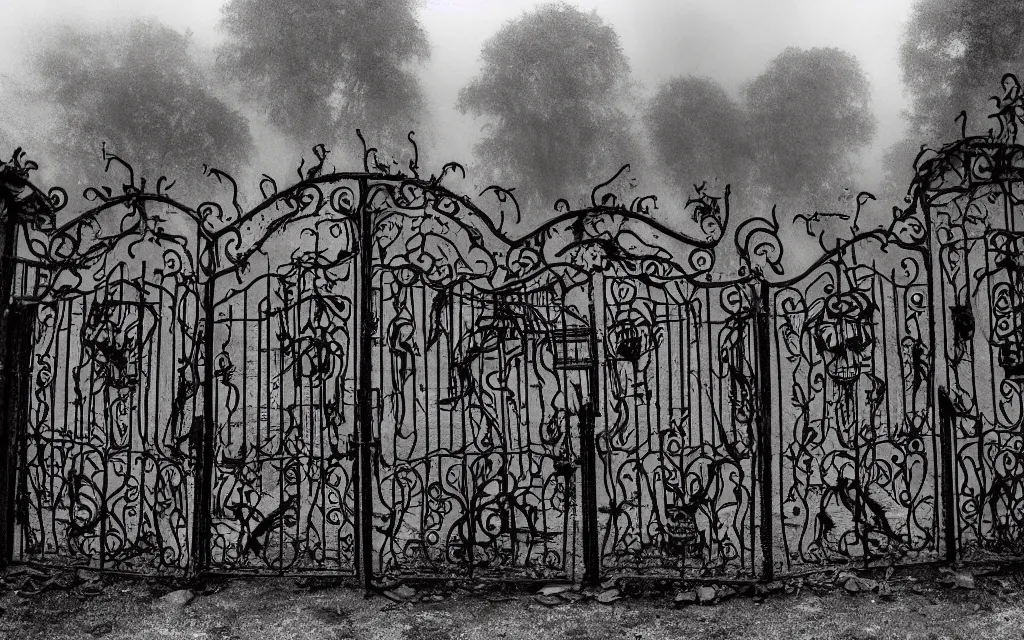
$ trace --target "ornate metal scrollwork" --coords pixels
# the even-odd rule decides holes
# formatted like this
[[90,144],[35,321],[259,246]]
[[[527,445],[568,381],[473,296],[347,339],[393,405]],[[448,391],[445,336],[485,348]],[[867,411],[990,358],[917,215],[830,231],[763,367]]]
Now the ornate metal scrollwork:
[[[662,223],[655,196],[624,198],[614,187],[627,168],[593,189],[590,205],[574,211],[564,199],[541,227],[516,238],[507,229],[523,216],[512,190],[492,184],[477,196],[496,199],[494,214],[445,186],[457,162],[424,179],[414,139],[407,174],[364,145],[363,171],[336,173],[322,144],[289,187],[263,175],[258,205],[245,209],[233,177],[207,167],[223,196],[191,207],[169,195],[174,184],[159,178],[151,190],[126,161],[106,153],[107,166],[127,172],[125,185],[87,190],[92,208],[58,223],[63,191],[41,192],[28,179],[33,165],[20,155],[0,166],[2,207],[18,215],[20,253],[15,298],[35,305],[18,528],[20,557],[153,573],[202,568],[239,572],[355,572],[358,555],[372,576],[576,578],[581,565],[591,576],[754,578],[818,565],[931,560],[947,545],[996,552],[1019,546],[1021,495],[1021,287],[1016,215],[1024,155],[1015,144],[1020,90],[1008,77],[998,133],[963,140],[921,157],[908,201],[885,226],[862,231],[862,210],[875,197],[858,193],[845,212],[794,215],[822,250],[815,258],[786,248],[783,212],[745,219],[727,243],[730,197],[697,185],[677,226]],[[954,542],[939,520],[940,504],[956,504],[961,532]],[[826,242],[823,221],[850,221],[850,227]]]

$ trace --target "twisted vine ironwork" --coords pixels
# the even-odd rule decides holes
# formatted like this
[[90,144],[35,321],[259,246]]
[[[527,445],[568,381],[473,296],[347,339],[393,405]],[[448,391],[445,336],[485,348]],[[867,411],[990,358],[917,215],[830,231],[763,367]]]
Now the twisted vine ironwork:
[[[38,190],[22,153],[0,166],[10,302],[0,322],[8,335],[20,326],[31,346],[2,357],[20,363],[24,387],[4,425],[18,453],[14,558],[149,573],[196,571],[359,574],[369,582],[409,576],[588,579],[613,575],[756,580],[822,566],[862,565],[1020,552],[1022,519],[1021,382],[1024,377],[1024,242],[1017,227],[1024,154],[1016,143],[1020,90],[1010,75],[999,103],[999,129],[920,155],[908,200],[885,227],[861,230],[862,210],[875,198],[865,192],[850,200],[851,211],[794,216],[821,249],[817,258],[786,250],[787,227],[776,212],[743,220],[728,243],[729,189],[713,195],[701,184],[671,226],[656,217],[655,196],[623,199],[617,189],[629,165],[592,191],[590,207],[574,210],[562,199],[546,224],[518,238],[506,231],[523,216],[512,190],[491,184],[477,197],[494,199],[493,212],[444,186],[445,178],[466,172],[454,162],[423,178],[413,135],[409,174],[381,163],[365,144],[361,172],[328,171],[329,151],[319,144],[291,187],[263,176],[257,205],[247,208],[232,176],[207,167],[225,197],[190,207],[171,196],[172,183],[160,177],[151,191],[123,159],[106,153],[107,165],[128,175],[120,189],[90,188],[91,210],[68,218],[64,192]],[[850,221],[849,232],[835,235],[835,220]]]

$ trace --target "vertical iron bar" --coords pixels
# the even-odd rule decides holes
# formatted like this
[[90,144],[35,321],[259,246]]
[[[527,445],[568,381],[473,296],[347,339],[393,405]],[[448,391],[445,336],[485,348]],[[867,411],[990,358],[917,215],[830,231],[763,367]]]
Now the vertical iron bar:
[[[0,567],[5,566],[12,558],[13,551],[15,486],[16,468],[19,462],[16,444],[21,426],[18,419],[23,399],[6,392],[0,402],[0,450],[4,454],[0,463],[4,473],[0,475],[0,512],[4,517],[0,532]],[[12,298],[16,264],[15,259],[17,230],[16,217],[18,213],[3,205],[0,209],[6,215],[3,222],[3,233],[0,239],[0,350],[0,389],[13,390],[11,383],[14,361],[20,359],[13,356],[17,349],[16,328],[11,322],[16,313]]]
[[357,382],[357,415],[358,460],[355,471],[357,478],[357,520],[359,527],[357,538],[357,550],[364,587],[368,592],[372,587],[373,568],[372,553],[372,478],[371,467],[372,409],[371,404],[373,319],[371,315],[372,281],[372,256],[371,251],[372,231],[366,212],[368,181],[362,177],[359,182],[359,200],[356,219],[359,229],[358,255],[359,269],[357,282],[359,303],[358,309],[359,329],[357,344],[358,377]]
[[[590,356],[587,371],[587,400],[583,407],[583,414],[580,421],[581,477],[582,485],[584,575],[582,580],[586,583],[597,583],[600,579],[600,562],[598,550],[598,536],[596,478],[596,418],[599,413],[597,402],[599,396],[598,381],[598,347],[596,330],[595,287],[595,279],[599,281],[598,285],[603,288],[603,280],[599,276],[591,277],[589,288],[589,301],[590,323],[589,340]],[[569,345],[563,345],[563,349],[567,349]]]
[[772,383],[770,373],[771,361],[770,292],[768,283],[762,280],[759,284],[759,308],[756,316],[756,345],[758,360],[757,370],[760,396],[758,440],[758,472],[761,484],[761,527],[762,569],[763,579],[770,581],[774,579],[773,542],[773,515],[772,506],[773,492],[771,456],[772,450],[771,418],[772,404],[771,400]]
[[940,438],[942,442],[941,457],[942,476],[941,480],[943,513],[943,535],[946,540],[945,551],[945,560],[950,563],[955,562],[957,557],[957,537],[954,506],[955,502],[955,494],[953,476],[954,469],[953,452],[953,419],[955,415],[955,410],[947,390],[942,385],[937,389]]
[[3,484],[2,498],[3,502],[3,525],[0,530],[0,566],[4,566],[13,561],[18,479],[25,434],[25,421],[30,390],[30,374],[31,354],[33,349],[32,334],[35,307],[15,307],[11,305],[7,311],[5,320],[4,385],[4,411],[0,425],[2,441],[5,447],[3,475],[0,480]]
[[[942,514],[942,534],[945,544],[944,555],[947,562],[955,562],[958,555],[959,538],[956,504],[954,453],[956,445],[953,423],[953,406],[946,387],[939,383],[939,348],[945,354],[948,343],[946,309],[944,305],[944,290],[937,291],[937,286],[942,288],[941,270],[934,269],[936,252],[931,213],[927,198],[921,197],[920,202],[927,246],[922,255],[926,276],[927,292],[932,321],[929,333],[929,369],[932,375],[928,376],[929,419],[933,426],[938,421],[940,450],[939,485]],[[942,379],[949,380],[949,361],[943,360]]]
[[215,425],[214,406],[214,326],[215,282],[216,261],[211,254],[210,260],[209,275],[204,285],[203,298],[204,330],[202,334],[204,355],[203,382],[203,414],[201,422],[201,430],[193,430],[192,445],[196,463],[196,477],[198,481],[195,488],[195,496],[191,558],[189,574],[195,576],[207,567],[209,559],[208,539],[210,535],[212,474],[213,470],[213,445]]

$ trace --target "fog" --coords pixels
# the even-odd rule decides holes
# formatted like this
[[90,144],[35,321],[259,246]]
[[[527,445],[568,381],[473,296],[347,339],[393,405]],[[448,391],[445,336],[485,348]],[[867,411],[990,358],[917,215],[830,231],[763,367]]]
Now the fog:
[[[898,47],[912,0],[719,0],[580,0],[572,4],[595,11],[616,29],[636,79],[647,94],[660,82],[675,75],[697,74],[710,76],[738,95],[741,85],[756,76],[769,61],[787,47],[839,47],[857,57],[872,84],[872,104],[878,120],[877,136],[862,160],[865,182],[874,183],[881,177],[880,160],[883,150],[902,135],[904,125],[900,113],[908,107],[898,65]],[[470,118],[462,117],[451,108],[458,91],[474,73],[481,44],[502,24],[540,3],[517,0],[433,0],[423,12],[423,21],[432,36],[433,55],[425,71],[439,126],[448,140],[441,150],[457,158],[469,157],[478,129]]]
[[[908,106],[896,56],[912,0],[678,0],[574,0],[571,4],[596,13],[616,31],[631,66],[639,97],[649,96],[660,82],[674,76],[693,74],[712,77],[738,98],[743,85],[762,71],[767,63],[787,47],[838,47],[856,57],[871,84],[871,105],[877,120],[876,136],[860,157],[859,188],[874,188],[882,176],[882,153],[904,134],[901,113]],[[430,57],[421,67],[421,77],[429,108],[420,131],[421,152],[428,167],[436,167],[449,160],[471,163],[474,144],[480,140],[482,123],[471,115],[460,114],[455,108],[458,92],[478,73],[481,47],[502,25],[543,3],[532,0],[429,0],[420,4],[419,17],[432,47]],[[99,26],[132,19],[152,17],[177,30],[190,32],[198,52],[211,52],[225,37],[217,25],[223,3],[213,0],[0,0],[0,15],[6,27],[0,46],[0,126],[16,144],[30,145],[41,116],[19,100],[25,54],[39,33],[57,22]],[[277,158],[281,140],[255,122],[251,124],[262,171],[294,166],[295,157]]]

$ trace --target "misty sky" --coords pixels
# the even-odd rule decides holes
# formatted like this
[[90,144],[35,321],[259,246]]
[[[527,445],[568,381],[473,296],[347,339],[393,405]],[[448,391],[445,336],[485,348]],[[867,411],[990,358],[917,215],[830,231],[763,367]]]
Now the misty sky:
[[[595,11],[616,30],[644,94],[650,94],[659,82],[675,75],[698,74],[714,77],[736,96],[744,82],[751,79],[787,46],[835,46],[855,55],[872,84],[872,101],[879,125],[875,142],[864,158],[864,180],[869,183],[880,176],[881,151],[901,137],[903,124],[900,113],[907,105],[898,65],[898,47],[913,0],[570,0],[570,4]],[[475,75],[481,46],[503,23],[542,3],[538,0],[424,0],[420,16],[431,43],[432,56],[423,69],[423,83],[433,110],[430,119],[434,122],[428,164],[440,164],[449,159],[468,161],[480,127],[470,116],[461,116],[454,107],[458,90]],[[222,39],[217,26],[222,3],[217,0],[0,0],[0,18],[5,27],[0,43],[0,74],[16,75],[24,39],[31,39],[39,24],[57,19],[98,24],[134,17],[154,17],[179,30],[191,30],[198,45],[210,48]]]

